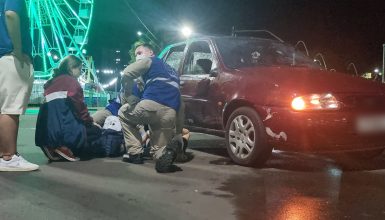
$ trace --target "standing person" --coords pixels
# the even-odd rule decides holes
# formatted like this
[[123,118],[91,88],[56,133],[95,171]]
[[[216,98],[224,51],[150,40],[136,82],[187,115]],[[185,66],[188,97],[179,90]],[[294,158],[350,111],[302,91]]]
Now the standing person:
[[[35,139],[36,145],[40,147],[48,158],[54,161],[63,158],[69,161],[78,161],[77,156],[82,153],[90,140],[87,140],[87,134],[98,132],[99,125],[94,124],[84,100],[83,90],[77,79],[81,75],[82,63],[81,59],[73,55],[67,55],[60,63],[58,68],[55,68],[52,78],[44,86],[44,92],[45,102],[40,108],[37,121]],[[101,131],[99,131],[100,136]]]
[[34,79],[33,76],[33,67],[31,61],[31,57],[32,45],[29,28],[29,20],[24,0],[0,0],[0,109],[0,171],[29,171],[36,170],[40,167],[27,161],[17,153],[17,138],[19,126],[19,116],[25,112],[31,92]]
[[144,83],[144,88],[141,100],[134,109],[130,109],[128,105],[123,105],[119,111],[119,117],[122,123],[123,132],[128,155],[125,161],[132,163],[143,163],[143,159],[141,155],[144,151],[141,143],[141,135],[136,125],[149,125],[150,129],[152,152],[156,161],[155,168],[157,172],[171,172],[172,166],[176,156],[177,143],[171,141],[175,133],[176,112],[179,110],[180,104],[179,77],[177,73],[168,65],[160,59],[154,56],[153,48],[148,44],[144,43],[136,46],[135,51],[136,61],[128,66],[123,72],[123,79],[133,84],[134,79],[141,77]]

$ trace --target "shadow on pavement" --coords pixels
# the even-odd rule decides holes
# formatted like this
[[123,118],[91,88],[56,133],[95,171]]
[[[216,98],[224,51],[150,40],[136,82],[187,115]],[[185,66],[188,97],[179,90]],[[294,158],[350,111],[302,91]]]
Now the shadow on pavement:
[[[272,155],[262,168],[273,168],[285,170],[300,171],[325,171],[334,168],[341,169],[346,171],[361,170],[372,170],[385,169],[385,156],[384,154],[368,159],[359,159],[346,154],[323,154],[321,155],[317,154],[282,151],[273,151]],[[212,164],[219,165],[234,165],[234,162],[229,157],[225,145],[224,139],[214,139],[216,140],[207,139],[205,140],[191,140],[189,143],[191,149],[223,157],[209,162]]]

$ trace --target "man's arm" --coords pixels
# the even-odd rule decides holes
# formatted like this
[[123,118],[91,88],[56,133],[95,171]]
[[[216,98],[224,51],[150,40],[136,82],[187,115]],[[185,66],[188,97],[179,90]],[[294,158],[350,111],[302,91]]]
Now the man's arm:
[[129,65],[124,69],[123,74],[124,72],[124,77],[126,77],[132,80],[142,76],[144,74],[148,71],[150,67],[152,62],[151,58],[145,58],[140,60],[139,60]]
[[20,18],[18,14],[15,12],[9,10],[5,12],[6,22],[8,33],[13,45],[13,49],[12,53],[22,64],[27,61],[26,56],[23,54],[22,49],[21,31],[20,28]]

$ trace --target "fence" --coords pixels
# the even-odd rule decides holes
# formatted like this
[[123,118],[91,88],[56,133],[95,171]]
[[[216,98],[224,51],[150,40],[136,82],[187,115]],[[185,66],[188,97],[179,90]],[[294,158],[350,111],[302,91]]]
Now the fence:
[[[84,94],[85,102],[88,107],[105,107],[107,104],[109,99],[116,97],[116,96],[115,92],[98,92],[92,89],[90,90],[85,89]],[[44,102],[44,95],[43,97],[44,89],[44,84],[48,81],[46,80],[38,79],[34,81],[34,82],[29,102],[30,105],[39,105]]]

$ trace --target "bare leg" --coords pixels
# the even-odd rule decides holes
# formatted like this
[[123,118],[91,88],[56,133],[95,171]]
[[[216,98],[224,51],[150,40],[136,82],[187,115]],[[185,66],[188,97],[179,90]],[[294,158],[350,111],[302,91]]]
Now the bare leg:
[[12,156],[16,153],[17,139],[19,124],[19,115],[11,115],[1,114],[0,117],[0,152],[3,156],[3,160],[8,160],[12,158]]

